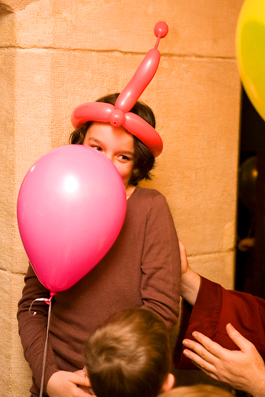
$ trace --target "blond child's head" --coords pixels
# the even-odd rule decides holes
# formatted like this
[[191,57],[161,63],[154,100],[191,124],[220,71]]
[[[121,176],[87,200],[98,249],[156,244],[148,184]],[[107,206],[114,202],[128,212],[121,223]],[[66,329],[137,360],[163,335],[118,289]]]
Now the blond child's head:
[[137,308],[120,312],[114,315],[100,327],[96,331],[88,340],[85,347],[85,365],[92,388],[97,397],[133,397],[138,396],[153,397],[157,396],[160,392],[168,390],[173,386],[174,378],[170,373],[171,365],[171,360],[168,331],[162,320],[155,314],[147,309]]

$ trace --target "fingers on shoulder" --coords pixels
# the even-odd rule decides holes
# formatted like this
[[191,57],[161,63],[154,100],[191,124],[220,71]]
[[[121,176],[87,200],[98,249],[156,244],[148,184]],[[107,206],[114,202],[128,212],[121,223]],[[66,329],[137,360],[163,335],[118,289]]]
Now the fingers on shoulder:
[[204,365],[202,361],[212,362],[214,357],[203,345],[199,343],[192,340],[183,340],[183,345],[188,349],[184,349],[183,354],[185,355],[193,360],[194,359],[196,363],[202,366]]
[[233,342],[242,350],[255,350],[255,348],[253,344],[247,339],[238,331],[229,323],[230,324],[227,324],[226,328],[228,335]]

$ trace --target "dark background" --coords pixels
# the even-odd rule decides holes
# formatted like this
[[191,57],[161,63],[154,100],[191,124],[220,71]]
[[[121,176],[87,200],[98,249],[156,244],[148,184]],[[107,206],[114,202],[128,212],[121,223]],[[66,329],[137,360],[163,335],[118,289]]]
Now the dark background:
[[[239,160],[239,177],[237,215],[237,238],[236,261],[235,289],[246,292],[265,298],[265,196],[265,123],[252,105],[242,87],[241,104],[240,131]],[[249,180],[241,181],[240,176],[254,156],[255,156],[257,175],[255,182],[252,176],[248,177]],[[238,247],[239,242],[246,237],[253,238],[255,243],[253,248],[246,252],[242,252]],[[248,187],[254,185],[254,189]],[[246,206],[246,202],[252,204]]]

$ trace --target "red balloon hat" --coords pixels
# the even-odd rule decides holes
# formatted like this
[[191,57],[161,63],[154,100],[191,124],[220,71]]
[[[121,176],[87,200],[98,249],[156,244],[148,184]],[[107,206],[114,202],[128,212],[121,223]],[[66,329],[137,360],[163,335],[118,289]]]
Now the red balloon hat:
[[155,157],[159,156],[163,149],[163,143],[161,137],[152,126],[140,117],[130,111],[153,78],[157,70],[160,59],[160,53],[157,49],[160,39],[166,36],[168,32],[168,25],[164,22],[159,22],[155,25],[154,32],[157,39],[154,49],[149,50],[130,81],[122,91],[116,100],[115,105],[98,102],[94,102],[82,104],[75,108],[71,116],[71,122],[75,129],[79,128],[88,121],[108,122],[117,127],[122,126],[129,132],[142,141]]

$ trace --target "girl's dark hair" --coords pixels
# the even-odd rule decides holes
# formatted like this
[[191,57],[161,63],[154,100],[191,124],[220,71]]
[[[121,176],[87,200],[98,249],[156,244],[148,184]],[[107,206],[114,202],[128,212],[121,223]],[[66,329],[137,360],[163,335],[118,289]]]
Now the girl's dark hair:
[[[134,140],[134,151],[135,151],[133,172],[129,184],[137,186],[140,181],[144,179],[151,179],[151,174],[150,172],[153,168],[155,164],[155,159],[153,155],[150,151],[137,137],[133,136]],[[155,117],[153,112],[151,108],[143,102],[137,101],[133,108],[129,111],[136,114],[150,124],[155,129]],[[87,131],[93,122],[94,121],[89,121],[77,129],[72,132],[69,139],[70,144],[83,144]],[[116,100],[120,93],[116,93],[99,98],[96,102],[102,102],[111,104],[115,105]]]

